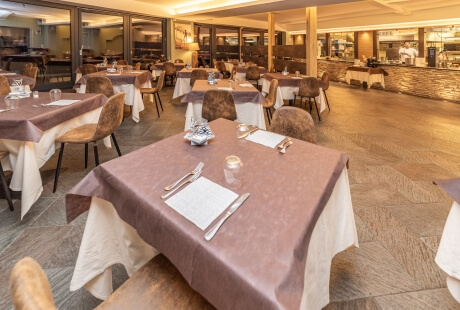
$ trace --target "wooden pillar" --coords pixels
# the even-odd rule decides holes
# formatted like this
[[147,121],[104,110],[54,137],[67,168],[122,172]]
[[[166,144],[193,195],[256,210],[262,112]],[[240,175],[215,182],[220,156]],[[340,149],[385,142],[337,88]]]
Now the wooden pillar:
[[306,76],[317,77],[317,7],[310,7],[306,9],[306,45],[305,43],[306,49]]
[[377,60],[379,60],[379,48],[378,39],[377,37],[378,31],[373,31],[373,57],[376,57]]
[[238,31],[238,43],[239,41],[238,50],[238,55],[239,59],[241,59],[243,58],[242,51],[242,47],[244,43],[243,42],[243,29],[241,26]]
[[325,56],[331,56],[330,51],[330,33],[326,33],[325,44],[325,49],[326,51]]
[[272,72],[273,62],[273,47],[275,44],[275,24],[274,13],[270,12],[268,12],[268,63],[268,68],[269,72]]
[[354,32],[354,59],[358,59],[362,60],[359,54],[359,45],[358,32]]
[[425,33],[424,28],[418,28],[418,51],[419,53],[418,57],[425,57]]

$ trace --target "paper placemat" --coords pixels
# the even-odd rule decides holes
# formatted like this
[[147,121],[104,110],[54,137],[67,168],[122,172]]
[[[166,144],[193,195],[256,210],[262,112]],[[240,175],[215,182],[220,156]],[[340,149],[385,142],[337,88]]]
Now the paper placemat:
[[292,77],[292,79],[302,79],[302,77]]
[[16,75],[16,73],[8,72],[4,73],[0,73],[0,75]]
[[239,86],[244,87],[253,87],[253,85],[248,83],[244,83],[246,84],[239,84]]
[[132,71],[129,73],[133,73],[137,74],[144,73],[141,71]]
[[275,133],[269,132],[260,129],[248,136],[246,139],[247,140],[270,147],[271,148],[275,148],[281,141],[285,139],[285,136],[280,135]]
[[122,74],[119,73],[106,73],[106,76],[118,76]]
[[232,88],[230,87],[218,87],[219,90],[225,90],[232,91]]
[[48,104],[44,104],[47,106],[67,106],[77,102],[81,100],[57,100],[59,101],[55,101]]
[[238,194],[203,177],[201,177],[164,202],[202,230],[205,230],[234,200],[238,198]]

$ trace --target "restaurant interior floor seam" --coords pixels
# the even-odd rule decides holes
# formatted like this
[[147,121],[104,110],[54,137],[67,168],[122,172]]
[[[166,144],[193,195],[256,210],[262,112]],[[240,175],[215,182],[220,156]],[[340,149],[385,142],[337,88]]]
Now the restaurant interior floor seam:
[[[321,114],[321,123],[313,113],[319,145],[339,150],[349,155],[349,177],[360,247],[342,252],[334,258],[331,271],[330,294],[331,304],[325,309],[460,309],[446,288],[445,275],[434,261],[443,227],[453,200],[433,184],[432,180],[456,177],[460,176],[460,109],[458,104],[416,97],[336,83],[332,83],[327,95],[332,109]],[[25,256],[32,256],[42,265],[50,280],[58,309],[91,309],[101,302],[85,291],[69,292],[69,285],[86,221],[86,213],[69,225],[65,221],[65,194],[95,166],[90,160],[89,169],[84,170],[84,147],[77,145],[69,145],[62,166],[59,188],[56,194],[52,193],[53,179],[57,158],[57,153],[40,169],[45,191],[26,216],[20,221],[20,201],[16,200],[14,213],[9,211],[6,200],[0,200],[0,275],[0,309],[11,308],[8,287],[8,276],[15,262]],[[145,102],[146,110],[141,113],[141,122],[137,123],[127,118],[116,132],[121,151],[125,154],[183,131],[186,106],[177,98],[171,101],[174,88],[165,88],[161,95],[165,111],[158,118],[153,105]],[[114,269],[114,289],[128,278],[122,266]],[[101,148],[99,161],[104,162],[117,157],[115,152]]]

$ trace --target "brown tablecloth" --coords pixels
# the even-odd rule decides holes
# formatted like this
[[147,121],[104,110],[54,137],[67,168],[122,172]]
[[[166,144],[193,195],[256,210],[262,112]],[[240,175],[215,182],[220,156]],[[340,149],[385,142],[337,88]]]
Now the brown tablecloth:
[[347,70],[352,71],[367,72],[370,74],[382,74],[386,76],[389,74],[384,70],[380,68],[359,67],[348,67]]
[[[96,65],[95,63],[95,67],[96,66],[98,71],[104,71],[108,69],[108,68],[112,68],[114,67],[110,64],[106,65],[108,66],[104,66]],[[115,68],[117,69],[122,68],[124,69],[129,66],[127,65],[116,65]],[[81,73],[81,67],[78,67],[75,71],[75,73]]]
[[458,203],[460,204],[460,178],[452,178],[454,179],[438,180],[434,180],[433,183],[437,185],[442,189]]
[[[156,63],[158,64],[154,64],[149,68],[152,70],[163,70],[163,63]],[[176,71],[179,71],[183,69],[186,65],[185,63],[174,63],[175,67],[176,67]]]
[[[219,80],[215,87],[208,84],[207,81],[201,80],[197,80],[192,89],[186,96],[182,97],[181,102],[185,103],[190,102],[203,102],[205,91],[212,89],[217,89],[220,87],[230,87],[233,85],[226,80]],[[258,103],[262,103],[266,101],[259,91],[254,87],[243,87],[236,83],[232,84],[236,87],[229,91],[232,93],[235,103],[245,103],[249,102]],[[239,82],[242,84],[245,82]]]
[[[104,95],[98,94],[85,94],[63,93],[60,99],[79,99],[80,101],[68,106],[60,107],[49,107],[35,108],[31,106],[50,103],[51,102],[48,92],[39,93],[39,98],[35,99],[31,98],[20,99],[19,108],[2,113],[0,113],[0,139],[9,139],[23,141],[39,142],[43,134],[43,132],[61,123],[100,107],[104,105],[107,99]],[[3,109],[5,105],[3,97],[0,97],[0,107]]]
[[192,71],[197,69],[204,70],[209,73],[210,72],[214,72],[214,74],[215,78],[222,79],[223,79],[223,75],[216,69],[212,68],[194,68],[190,69],[184,68],[177,73],[177,78],[191,78],[191,75]]
[[23,75],[17,74],[11,74],[11,72],[4,70],[0,70],[0,75],[2,75],[6,78],[11,86],[15,85],[14,80],[17,80],[22,79],[22,85],[31,85],[35,83],[34,79]]
[[76,85],[82,84],[86,85],[88,77],[93,76],[104,76],[108,77],[111,81],[113,85],[118,85],[133,84],[137,88],[141,88],[141,85],[153,77],[152,76],[149,70],[144,70],[136,71],[142,73],[128,73],[125,69],[121,75],[114,73],[108,73],[107,71],[103,71],[92,73],[93,74],[84,75],[77,81]]
[[[248,67],[244,66],[244,67],[235,66],[236,68],[236,72],[241,73],[246,73]],[[267,71],[267,69],[261,66],[259,66],[260,74],[265,74]]]
[[[220,119],[209,123],[216,137],[203,147],[191,146],[182,133],[145,147],[98,166],[66,195],[66,209],[68,223],[89,208],[93,196],[112,202],[120,217],[135,229],[144,240],[165,255],[178,269],[191,286],[219,309],[299,309],[304,283],[305,264],[309,242],[315,224],[330,196],[335,185],[347,162],[347,156],[337,151],[294,139],[294,143],[284,156],[277,151],[249,141],[243,147],[236,139],[236,122]],[[212,181],[224,186],[223,161],[230,153],[238,156],[243,160],[245,170],[243,184],[236,192],[241,195],[247,191],[252,195],[223,226],[210,242],[204,241],[204,232],[166,205],[159,197],[165,192],[163,187],[184,174],[202,160],[205,164],[202,175]]]
[[[295,74],[283,75],[280,73],[265,73],[263,77],[262,78],[267,80],[270,81],[274,79],[278,79],[278,86],[283,87],[299,87],[301,79],[294,78],[292,78],[297,76]],[[301,77],[307,77],[302,75]]]

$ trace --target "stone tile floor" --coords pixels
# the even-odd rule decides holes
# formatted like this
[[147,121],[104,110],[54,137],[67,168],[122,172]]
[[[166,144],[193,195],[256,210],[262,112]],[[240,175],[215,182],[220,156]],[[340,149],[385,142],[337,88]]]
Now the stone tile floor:
[[[327,92],[332,110],[323,112],[321,123],[313,113],[318,137],[318,144],[345,152],[350,158],[349,174],[360,247],[339,253],[333,260],[331,271],[330,294],[331,303],[325,309],[460,309],[446,288],[445,275],[434,262],[436,252],[452,200],[430,182],[435,179],[460,176],[460,105],[452,103],[432,100],[342,84],[335,82]],[[101,302],[85,291],[69,292],[69,285],[84,227],[86,214],[70,224],[66,224],[64,198],[66,193],[94,167],[91,157],[88,169],[84,169],[83,146],[66,146],[57,194],[52,193],[53,179],[57,158],[56,153],[41,169],[45,192],[21,222],[18,201],[14,212],[8,211],[6,201],[0,199],[0,300],[0,309],[11,309],[8,287],[8,277],[13,265],[24,256],[32,256],[43,266],[51,282],[56,303],[59,309],[92,309]],[[137,149],[183,131],[186,106],[172,99],[173,88],[166,88],[161,94],[165,111],[157,118],[154,106],[146,102],[147,110],[141,113],[141,120],[138,124],[126,119],[116,133],[123,155]],[[128,278],[122,266],[114,266],[114,288],[116,288]],[[117,157],[115,150],[100,148],[101,163]]]

